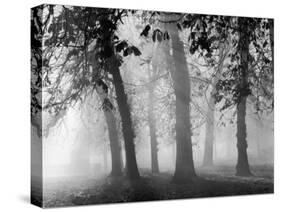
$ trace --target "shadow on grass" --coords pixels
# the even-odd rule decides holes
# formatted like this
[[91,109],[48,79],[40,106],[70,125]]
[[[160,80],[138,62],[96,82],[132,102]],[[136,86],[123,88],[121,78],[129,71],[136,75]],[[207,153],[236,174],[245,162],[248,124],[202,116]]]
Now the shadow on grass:
[[171,183],[171,179],[165,180],[155,177],[151,178],[145,177],[137,182],[131,183],[125,180],[121,180],[113,181],[102,186],[98,193],[89,195],[73,196],[71,202],[76,205],[111,203],[132,202],[147,201],[176,199],[195,198],[241,195],[254,194],[273,193],[273,184],[254,183],[244,182],[233,182],[210,180],[202,178],[198,178],[189,183],[179,184]]
[[229,171],[225,169],[221,171],[217,170],[213,172],[201,170],[198,174],[199,177],[186,183],[178,184],[172,182],[172,173],[167,173],[153,174],[143,171],[141,179],[132,183],[124,177],[115,178],[109,177],[104,178],[87,180],[83,179],[69,181],[60,183],[58,187],[54,187],[49,194],[45,194],[46,207],[53,207],[75,205],[83,205],[96,204],[115,203],[134,202],[147,201],[180,199],[231,196],[238,195],[263,194],[273,193],[273,178],[261,177],[265,174],[271,175],[272,171],[262,171],[260,177],[237,177]]

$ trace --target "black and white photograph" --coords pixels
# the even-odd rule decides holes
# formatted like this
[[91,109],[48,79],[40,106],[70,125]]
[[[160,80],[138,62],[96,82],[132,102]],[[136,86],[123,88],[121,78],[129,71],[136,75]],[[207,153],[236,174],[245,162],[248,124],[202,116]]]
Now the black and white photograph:
[[264,18],[183,13],[128,9],[122,9],[43,4],[31,9],[31,202],[43,208],[81,205],[179,199],[274,193],[274,19]]

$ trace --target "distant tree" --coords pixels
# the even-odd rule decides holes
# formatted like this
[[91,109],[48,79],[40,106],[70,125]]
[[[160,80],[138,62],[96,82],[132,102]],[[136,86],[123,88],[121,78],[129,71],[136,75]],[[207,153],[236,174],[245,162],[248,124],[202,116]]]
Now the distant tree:
[[216,121],[215,118],[216,104],[215,99],[214,97],[217,91],[216,90],[216,86],[218,81],[219,81],[221,73],[223,72],[224,64],[228,55],[230,50],[228,46],[230,45],[225,42],[226,43],[220,43],[220,46],[218,50],[219,51],[218,55],[218,59],[217,63],[214,68],[214,74],[212,74],[212,79],[211,77],[210,82],[211,90],[209,98],[207,101],[206,125],[205,142],[204,155],[203,159],[203,163],[202,165],[206,167],[213,166],[214,164],[214,148],[215,136],[214,134]]
[[156,127],[155,104],[156,99],[155,98],[155,92],[154,90],[155,86],[155,82],[152,82],[156,79],[157,75],[157,71],[154,69],[157,69],[155,62],[152,66],[153,70],[150,69],[152,68],[148,68],[149,83],[148,86],[148,120],[150,132],[151,148],[151,160],[152,172],[155,173],[159,173],[158,154],[158,144],[156,131]]
[[[171,39],[171,44],[172,54],[171,56],[169,47],[166,51],[167,57],[173,59],[168,61],[172,63],[174,67],[170,69],[171,73],[171,77],[173,82],[173,86],[175,94],[175,103],[176,107],[175,111],[176,121],[175,125],[176,139],[176,164],[174,176],[173,180],[178,183],[187,182],[191,180],[196,177],[194,166],[193,158],[192,145],[191,135],[192,135],[190,119],[190,106],[191,94],[189,72],[186,60],[183,43],[179,36],[179,27],[177,23],[180,19],[178,14],[156,14],[156,15],[152,13],[153,16],[157,16],[160,21],[164,24],[167,31],[164,31],[164,33],[159,29],[154,30],[152,37],[153,41],[161,41],[167,39]],[[142,33],[144,33],[147,28],[146,27]]]

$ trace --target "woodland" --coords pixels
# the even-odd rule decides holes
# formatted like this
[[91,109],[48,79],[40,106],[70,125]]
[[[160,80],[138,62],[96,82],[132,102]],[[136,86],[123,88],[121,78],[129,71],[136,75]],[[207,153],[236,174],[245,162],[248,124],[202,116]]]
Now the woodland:
[[[31,20],[31,114],[33,145],[38,149],[42,148],[43,178],[43,201],[45,207],[88,204],[128,202],[268,193],[273,193],[274,135],[274,32],[273,19],[138,10],[51,5],[43,5],[32,9]],[[32,201],[39,201],[35,194]]]

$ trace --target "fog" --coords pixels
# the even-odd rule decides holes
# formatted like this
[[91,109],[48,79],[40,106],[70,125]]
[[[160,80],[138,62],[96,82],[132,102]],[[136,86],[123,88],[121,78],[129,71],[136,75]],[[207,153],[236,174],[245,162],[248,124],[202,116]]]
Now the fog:
[[[43,146],[43,169],[44,177],[49,178],[79,176],[95,177],[105,176],[110,173],[111,167],[111,158],[109,146],[108,134],[105,121],[99,110],[89,109],[92,111],[85,111],[91,113],[94,121],[88,121],[89,117],[83,117],[87,120],[82,120],[81,116],[85,113],[77,108],[67,110],[67,113],[54,128],[50,129],[49,135],[44,139]],[[273,115],[265,117],[261,120],[253,115],[247,115],[248,131],[247,137],[248,141],[248,154],[250,163],[262,165],[273,164],[274,155],[273,134]],[[235,166],[237,158],[236,141],[236,130],[234,124],[229,124],[226,126],[218,126],[215,131],[214,152],[214,162],[218,165],[230,165]],[[176,152],[175,145],[170,137],[159,138],[159,153],[158,151],[159,167],[161,172],[173,172],[175,168],[175,158]],[[140,137],[141,141],[136,145],[136,155],[139,168],[150,169],[151,163],[149,130],[147,126],[142,129]],[[199,133],[192,138],[197,142],[193,145],[194,159],[195,165],[200,168],[203,160],[205,140],[205,126],[202,126]],[[123,151],[123,161],[125,162]],[[163,129],[163,126],[158,127]]]
[[43,9],[34,10],[32,14],[32,70],[31,74],[32,168],[32,191],[35,203],[42,202],[45,207],[99,203],[135,201],[257,193],[271,193],[273,188],[274,144],[274,86],[273,57],[273,21],[269,19],[170,13],[147,11],[43,5]]

